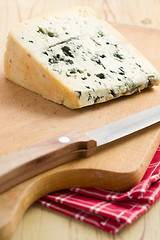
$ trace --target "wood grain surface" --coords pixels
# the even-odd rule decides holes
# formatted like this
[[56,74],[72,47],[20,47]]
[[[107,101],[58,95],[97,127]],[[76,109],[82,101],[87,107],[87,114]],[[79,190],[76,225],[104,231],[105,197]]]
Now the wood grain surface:
[[[159,28],[160,18],[159,14],[160,6],[160,2],[155,0],[149,1],[142,0],[130,1],[114,0],[106,1],[96,0],[90,1],[88,0],[62,1],[44,0],[46,1],[16,0],[0,0],[0,49],[0,57],[2,62],[7,33],[9,29],[19,21],[56,9],[58,9],[75,5],[88,5],[94,8],[104,17],[110,21],[133,24],[136,25],[142,25]],[[133,224],[125,229],[119,234],[115,236],[110,235],[91,226],[70,218],[35,205],[28,210],[21,222],[12,240],[18,240],[22,239],[24,240],[39,239],[37,240],[46,239],[55,239],[59,238],[64,239],[138,239],[158,239],[160,236],[160,230],[158,226],[160,219],[160,209],[159,202],[156,203],[148,213],[145,214]],[[10,140],[6,140],[7,136],[5,131],[2,131],[1,136],[4,139],[3,144],[4,147],[7,142],[10,144],[10,148],[5,147],[2,151],[3,153],[20,148],[23,144],[21,145],[20,141],[18,147],[14,141],[14,135]],[[30,140],[22,135],[22,131],[18,130],[17,134],[20,140],[24,141],[26,145],[37,140],[35,139]],[[28,103],[22,103],[18,107],[20,111],[27,112],[25,111],[31,107]],[[9,119],[5,126],[9,129],[11,124],[16,120],[16,112],[13,111],[12,119]],[[41,110],[48,111],[41,106],[42,109],[37,110],[35,122],[31,125],[35,127],[41,114],[40,115]],[[27,125],[29,121],[26,114],[26,120],[25,125],[22,123],[23,130],[27,129]],[[155,60],[154,65],[159,69],[159,64],[153,56],[152,62]],[[148,57],[152,53],[152,49],[149,49]],[[54,126],[50,120],[51,127],[53,130]],[[14,104],[13,98],[9,100]],[[12,108],[8,110],[8,114],[9,114]],[[14,97],[13,92],[10,88],[13,97]],[[39,137],[43,139],[43,134]],[[139,38],[138,34],[135,38]],[[38,99],[36,97],[35,103]],[[44,130],[45,128],[47,125],[44,125]],[[35,114],[32,111],[31,114]],[[50,112],[51,115],[54,112]],[[36,127],[35,129],[35,135],[36,133]],[[36,108],[33,109],[35,112]]]

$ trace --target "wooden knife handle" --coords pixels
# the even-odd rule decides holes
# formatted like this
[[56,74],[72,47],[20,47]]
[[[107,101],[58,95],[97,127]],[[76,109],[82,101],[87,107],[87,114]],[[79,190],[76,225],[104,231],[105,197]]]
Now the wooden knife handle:
[[94,153],[96,149],[96,141],[91,139],[86,135],[82,133],[76,132],[71,132],[64,135],[60,136],[54,138],[37,144],[20,150],[12,153],[8,155],[0,157],[0,193],[1,193],[18,184],[30,178],[48,170],[55,167],[79,157],[88,157]]

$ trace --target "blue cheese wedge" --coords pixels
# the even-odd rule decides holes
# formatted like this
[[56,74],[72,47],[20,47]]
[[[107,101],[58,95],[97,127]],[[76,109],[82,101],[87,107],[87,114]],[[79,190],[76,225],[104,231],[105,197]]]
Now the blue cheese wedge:
[[142,89],[160,84],[160,76],[154,67],[125,39],[112,27],[106,22],[98,17],[94,11],[86,7],[77,7],[65,10],[48,15],[39,17],[19,24],[9,32],[4,62],[6,78],[28,89],[41,95],[45,98],[73,109],[111,100],[119,97],[141,91]]

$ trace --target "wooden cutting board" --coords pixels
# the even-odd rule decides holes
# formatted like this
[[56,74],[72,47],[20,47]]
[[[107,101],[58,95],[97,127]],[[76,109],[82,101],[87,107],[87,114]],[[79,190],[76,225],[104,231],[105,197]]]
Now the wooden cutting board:
[[[0,239],[5,240],[10,238],[25,211],[35,200],[48,193],[53,191],[71,187],[96,187],[114,190],[126,190],[138,183],[141,179],[155,152],[160,142],[160,124],[157,124],[139,132],[123,138],[100,148],[92,157],[73,161],[46,172],[23,183],[0,195]],[[40,142],[69,131],[76,130],[83,132],[88,131],[159,104],[160,104],[160,87],[155,87],[127,97],[122,97],[112,101],[77,110],[72,110],[44,99],[36,94],[14,84],[4,78],[3,67],[1,65],[0,74],[0,124],[1,128],[0,135],[0,156],[39,142]],[[160,30],[150,29],[116,24],[112,24],[144,54],[160,72],[160,50],[159,46]]]

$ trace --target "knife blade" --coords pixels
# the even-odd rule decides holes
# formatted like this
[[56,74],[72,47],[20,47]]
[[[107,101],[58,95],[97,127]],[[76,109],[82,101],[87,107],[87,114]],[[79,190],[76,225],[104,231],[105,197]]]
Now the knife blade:
[[135,114],[111,123],[99,128],[93,130],[86,133],[86,135],[87,135],[92,138],[97,142],[97,146],[99,146],[113,141],[123,137],[140,130],[160,121],[160,105],[159,105]]
[[37,175],[60,165],[66,163],[79,157],[88,157],[92,155],[96,151],[97,147],[123,137],[147,127],[160,121],[160,104],[147,110],[143,111],[109,124],[85,133],[74,131],[68,133],[48,140],[26,148],[20,150],[1,157],[0,158],[0,193],[1,193],[28,179]]

